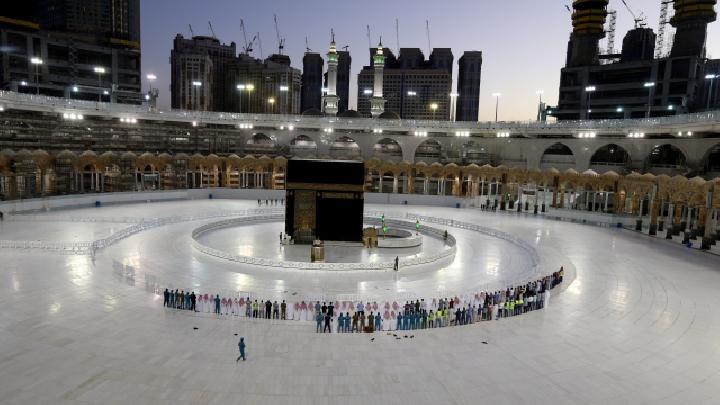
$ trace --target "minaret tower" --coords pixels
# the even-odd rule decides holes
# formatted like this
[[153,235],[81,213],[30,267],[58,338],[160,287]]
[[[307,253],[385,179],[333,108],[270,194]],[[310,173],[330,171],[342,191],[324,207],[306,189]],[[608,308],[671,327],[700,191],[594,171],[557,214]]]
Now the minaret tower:
[[384,112],[385,101],[383,97],[383,79],[385,59],[383,52],[382,40],[381,39],[373,59],[374,73],[374,78],[373,95],[370,101],[371,105],[371,114],[373,118],[376,118]]
[[337,95],[337,78],[338,54],[337,52],[334,31],[331,29],[331,41],[329,50],[327,54],[328,65],[327,78],[327,91],[323,97],[323,111],[328,115],[335,116],[338,111],[339,98]]

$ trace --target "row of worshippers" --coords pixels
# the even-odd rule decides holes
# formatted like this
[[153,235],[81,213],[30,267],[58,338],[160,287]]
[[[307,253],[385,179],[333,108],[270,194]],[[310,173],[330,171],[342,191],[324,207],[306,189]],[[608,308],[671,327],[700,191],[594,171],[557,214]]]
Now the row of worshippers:
[[562,266],[559,271],[536,281],[491,293],[482,292],[463,299],[457,298],[433,299],[430,304],[423,299],[406,302],[404,306],[388,302],[384,304],[384,313],[376,302],[370,303],[336,302],[294,303],[290,308],[285,301],[255,300],[249,298],[222,298],[218,295],[198,294],[192,292],[164,290],[164,307],[227,315],[243,316],[262,319],[297,320],[315,320],[317,330],[328,331],[333,329],[333,324],[338,332],[362,332],[380,330],[409,330],[461,325],[519,315],[527,312],[545,307],[549,299],[550,290],[563,281],[564,271]]
[[203,312],[238,316],[242,314],[242,307],[244,307],[245,316],[254,318],[271,319],[279,319],[283,320],[287,319],[287,304],[283,299],[279,304],[277,301],[271,302],[270,300],[262,301],[239,298],[221,298],[217,293],[214,298],[211,294],[200,294],[196,296],[194,292],[186,293],[177,289],[173,292],[165,288],[163,307],[188,310],[199,312]]
[[477,322],[516,316],[535,310],[544,308],[549,300],[550,290],[562,282],[565,270],[561,267],[560,271],[536,281],[492,293],[482,293],[475,297],[481,304],[475,305],[462,303],[458,298],[438,300],[433,309],[428,310],[425,300],[408,301],[398,312],[397,317],[393,311],[382,316],[380,312],[365,315],[362,304],[358,304],[357,309],[351,316],[350,312],[340,313],[337,317],[333,318],[333,305],[321,305],[315,315],[316,325],[316,332],[331,333],[335,321],[337,333],[371,332],[383,330],[413,330],[468,325]]

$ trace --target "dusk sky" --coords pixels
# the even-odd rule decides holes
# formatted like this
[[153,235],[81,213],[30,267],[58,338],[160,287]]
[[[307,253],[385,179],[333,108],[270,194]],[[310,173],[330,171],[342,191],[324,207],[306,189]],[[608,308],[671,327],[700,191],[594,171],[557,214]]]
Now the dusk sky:
[[[373,46],[381,36],[386,47],[396,50],[395,19],[399,19],[401,47],[419,47],[428,57],[425,21],[430,20],[431,47],[451,47],[455,58],[454,80],[457,75],[457,61],[465,50],[478,50],[483,52],[480,120],[494,120],[495,103],[492,93],[501,92],[500,120],[521,120],[534,119],[538,101],[536,90],[544,90],[544,102],[557,103],[560,69],[564,63],[568,36],[571,30],[570,14],[563,6],[571,1],[543,0],[459,0],[441,1],[419,0],[366,1],[288,0],[244,1],[232,0],[144,0],[142,4],[142,23],[143,77],[148,73],[157,74],[161,108],[169,109],[170,55],[173,39],[177,33],[190,37],[188,25],[191,24],[196,35],[209,35],[208,21],[212,21],[217,38],[226,43],[236,41],[239,53],[244,44],[239,21],[244,18],[249,39],[259,31],[264,58],[278,50],[272,14],[277,14],[281,33],[286,38],[285,53],[291,57],[293,66],[301,70],[306,36],[312,50],[324,55],[327,51],[331,27],[335,30],[338,47],[348,46],[353,57],[350,108],[355,108],[356,78],[361,68],[369,63],[366,25],[370,24]],[[661,0],[628,0],[636,14],[644,13],[651,28],[657,30]],[[633,26],[633,19],[620,0],[610,0],[610,7],[618,11],[616,49],[620,49],[625,32]],[[720,57],[720,22],[709,25],[708,56]],[[260,58],[259,46],[255,46],[254,56]]]

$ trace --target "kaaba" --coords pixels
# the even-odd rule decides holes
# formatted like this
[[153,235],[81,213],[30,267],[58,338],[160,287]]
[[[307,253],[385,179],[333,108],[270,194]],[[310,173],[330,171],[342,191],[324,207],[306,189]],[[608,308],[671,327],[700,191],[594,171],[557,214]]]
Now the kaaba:
[[288,163],[286,176],[285,233],[292,236],[295,244],[311,244],[313,240],[332,241],[346,241],[361,242],[363,229],[364,192],[365,178],[364,163],[355,161],[290,159]]

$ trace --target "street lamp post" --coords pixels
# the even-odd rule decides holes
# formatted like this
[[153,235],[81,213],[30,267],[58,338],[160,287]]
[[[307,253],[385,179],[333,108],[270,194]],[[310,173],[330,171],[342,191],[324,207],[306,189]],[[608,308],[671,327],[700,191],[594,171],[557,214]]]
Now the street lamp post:
[[242,113],[242,92],[251,92],[255,89],[253,84],[238,84],[236,87],[239,93],[239,113]]
[[450,111],[451,117],[450,116],[451,121],[455,122],[457,117],[457,98],[459,97],[459,93],[455,92],[451,93],[450,94],[451,103],[451,107]]
[[720,76],[720,75],[714,74],[709,74],[705,76],[705,79],[710,81],[707,101],[707,105],[706,109],[709,111],[710,110],[713,91],[713,86],[714,80]]
[[102,102],[102,90],[101,92],[102,86],[102,76],[106,71],[104,67],[95,66],[93,70],[98,76],[98,84],[99,82],[98,89],[99,87],[98,96],[98,102]]
[[193,90],[193,96],[194,94],[193,101],[194,104],[193,109],[197,111],[200,107],[200,105],[198,93],[200,89],[202,86],[202,82],[198,81],[194,81],[192,82]]
[[585,86],[585,91],[587,94],[587,114],[586,118],[589,120],[591,117],[591,113],[592,111],[590,107],[591,94],[597,90],[596,86],[587,86],[586,88]]
[[30,63],[34,65],[35,66],[36,86],[36,95],[39,95],[39,66],[43,64],[43,60],[40,58],[36,57],[32,57],[30,61]]
[[429,106],[433,113],[433,121],[436,120],[436,112],[439,107],[440,106],[436,103],[431,103],[430,106]]
[[653,91],[655,84],[655,82],[646,82],[645,84],[644,82],[644,87],[648,89],[648,103],[646,115],[646,118],[650,118],[651,114],[652,104],[652,99]]
[[281,107],[281,113],[287,114],[288,112],[287,103],[288,105],[288,98],[289,86],[285,85],[281,85],[279,88],[280,91],[283,95],[283,102],[282,100],[283,105]]
[[271,97],[267,99],[267,101],[270,106],[271,112],[269,113],[274,114],[274,112],[275,98]]
[[498,122],[499,101],[501,94],[502,93],[497,92],[495,93],[493,93],[492,96],[496,98],[495,118],[495,122]]
[[152,84],[157,78],[157,76],[156,75],[151,73],[152,74],[147,74],[146,77],[147,80],[149,85],[149,92],[153,91],[152,90]]

